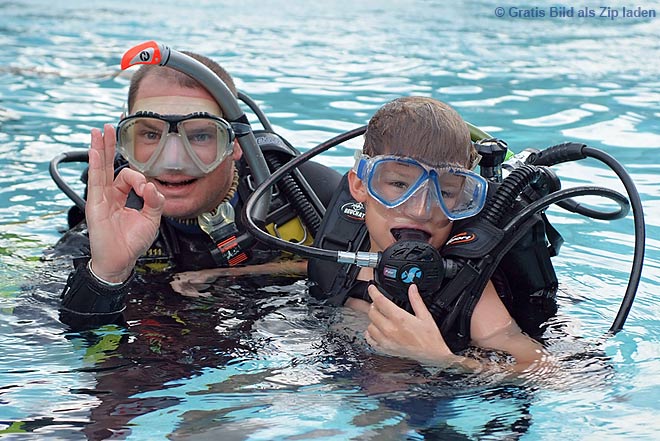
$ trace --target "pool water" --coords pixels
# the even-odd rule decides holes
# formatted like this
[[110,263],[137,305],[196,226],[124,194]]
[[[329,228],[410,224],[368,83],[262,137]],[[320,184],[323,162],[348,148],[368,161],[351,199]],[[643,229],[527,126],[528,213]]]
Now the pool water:
[[[450,3],[429,1],[304,2],[299,0],[263,2],[131,2],[70,1],[62,2],[0,2],[0,183],[0,436],[9,439],[526,439],[657,439],[660,384],[660,241],[660,167],[656,161],[660,148],[660,18],[554,17],[544,5],[545,17],[513,18],[508,5],[488,0]],[[495,371],[464,375],[432,372],[406,360],[381,356],[369,350],[357,334],[343,332],[356,318],[333,310],[313,304],[303,281],[292,277],[219,279],[209,290],[210,297],[182,300],[164,281],[132,296],[128,329],[106,327],[93,332],[69,333],[58,321],[57,302],[69,270],[69,262],[41,261],[42,253],[61,236],[71,202],[55,185],[48,172],[49,160],[61,152],[87,148],[91,128],[118,121],[129,79],[119,72],[119,59],[126,49],[152,38],[179,50],[193,50],[218,60],[265,111],[277,132],[303,151],[342,132],[363,125],[381,104],[402,95],[429,95],[452,104],[466,120],[507,141],[512,150],[545,147],[569,140],[586,143],[615,157],[632,174],[644,206],[647,232],[645,265],[637,296],[624,329],[614,336],[605,336],[616,314],[630,274],[634,242],[632,215],[617,221],[594,221],[551,206],[548,217],[566,240],[559,256],[553,259],[560,281],[560,311],[547,345],[560,361],[561,373],[537,373],[512,380]],[[617,178],[597,161],[587,160],[555,166],[565,188],[589,183],[624,191]],[[349,168],[359,139],[325,152],[323,162],[343,172]],[[62,175],[80,191],[80,168],[67,167]],[[638,7],[660,13],[658,5],[648,1]],[[606,6],[619,10],[630,4],[615,0]]]

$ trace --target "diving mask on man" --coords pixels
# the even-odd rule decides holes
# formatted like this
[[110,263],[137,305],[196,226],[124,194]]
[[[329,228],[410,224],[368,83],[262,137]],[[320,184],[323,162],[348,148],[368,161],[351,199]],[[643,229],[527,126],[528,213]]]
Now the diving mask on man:
[[133,167],[147,176],[157,176],[170,173],[181,174],[193,177],[201,177],[209,173],[233,153],[234,130],[228,122],[216,115],[218,107],[210,105],[182,106],[180,102],[175,105],[154,105],[150,103],[136,103],[135,112],[131,115],[121,119],[117,127],[117,148]]
[[[487,181],[479,175],[469,170],[451,165],[432,167],[411,158],[392,155],[380,155],[372,157],[361,155],[356,158],[355,173],[365,183],[369,194],[386,208],[398,208],[419,198],[424,197],[423,203],[430,209],[432,203],[436,203],[450,220],[462,219],[476,215],[484,206],[487,193]],[[427,198],[431,198],[430,204]]]

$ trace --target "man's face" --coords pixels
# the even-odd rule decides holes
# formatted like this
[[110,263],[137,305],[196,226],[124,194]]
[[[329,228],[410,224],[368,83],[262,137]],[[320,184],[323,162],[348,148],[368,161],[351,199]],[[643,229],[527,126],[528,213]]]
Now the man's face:
[[439,249],[446,241],[451,230],[452,224],[437,204],[432,203],[427,194],[428,189],[420,190],[420,194],[412,198],[396,209],[385,207],[368,193],[365,184],[351,171],[349,175],[349,181],[351,193],[356,200],[364,204],[366,212],[365,221],[369,232],[371,243],[370,251],[375,252],[384,250],[396,241],[391,231],[395,229],[411,229],[423,231],[430,235],[429,243]]
[[[175,218],[193,218],[216,207],[223,200],[233,180],[234,166],[234,161],[239,160],[242,154],[239,144],[235,141],[233,154],[225,159],[219,166],[203,177],[194,177],[172,171],[164,173],[154,177],[147,177],[147,180],[154,183],[159,191],[165,196],[164,215]],[[138,110],[150,111],[163,115],[184,115],[196,112],[205,112],[219,116],[221,112],[219,106],[212,96],[203,88],[189,88],[183,87],[172,81],[160,77],[146,76],[140,84],[131,113]]]

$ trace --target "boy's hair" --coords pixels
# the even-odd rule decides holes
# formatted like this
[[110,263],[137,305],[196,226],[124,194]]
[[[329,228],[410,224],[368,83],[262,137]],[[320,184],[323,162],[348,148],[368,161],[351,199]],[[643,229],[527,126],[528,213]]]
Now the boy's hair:
[[[151,76],[175,81],[178,85],[188,88],[194,88],[203,87],[198,81],[184,73],[165,66],[149,65],[142,65],[132,76],[129,88],[128,97],[128,111],[131,112],[139,88],[141,83],[147,76]],[[180,51],[183,53],[195,59],[207,67],[217,75],[227,86],[234,96],[237,96],[237,89],[231,75],[217,63],[209,58],[189,51]]]
[[364,138],[363,153],[370,156],[389,154],[411,157],[431,165],[452,164],[470,168],[477,157],[477,153],[472,144],[468,126],[456,111],[448,105],[432,98],[416,96],[398,98],[384,105],[370,119]]

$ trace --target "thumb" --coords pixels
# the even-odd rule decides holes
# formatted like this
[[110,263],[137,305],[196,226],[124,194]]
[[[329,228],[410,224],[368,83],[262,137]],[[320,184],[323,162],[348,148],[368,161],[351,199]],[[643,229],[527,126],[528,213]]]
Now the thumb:
[[420,294],[416,285],[412,284],[409,288],[408,292],[409,300],[414,312],[416,317],[421,320],[425,321],[433,318],[422,298]]

